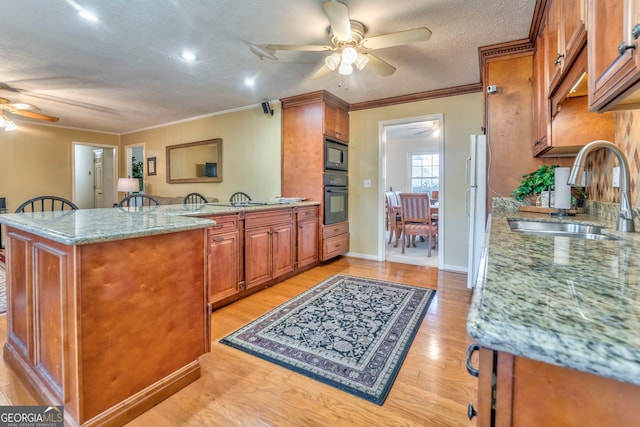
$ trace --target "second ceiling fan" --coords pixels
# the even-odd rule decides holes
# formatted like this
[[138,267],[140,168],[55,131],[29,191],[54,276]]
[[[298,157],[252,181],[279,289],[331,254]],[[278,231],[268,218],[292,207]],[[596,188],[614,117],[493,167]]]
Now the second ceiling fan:
[[350,19],[346,4],[333,0],[323,2],[323,8],[331,26],[329,30],[331,45],[314,45],[254,44],[248,43],[251,51],[262,59],[266,58],[277,61],[276,51],[284,50],[334,52],[324,59],[324,64],[310,78],[319,79],[337,69],[340,74],[347,75],[351,74],[355,65],[360,71],[366,67],[381,76],[389,76],[397,69],[370,52],[374,50],[429,40],[432,33],[428,28],[422,27],[371,37],[365,37],[367,29],[361,22]]

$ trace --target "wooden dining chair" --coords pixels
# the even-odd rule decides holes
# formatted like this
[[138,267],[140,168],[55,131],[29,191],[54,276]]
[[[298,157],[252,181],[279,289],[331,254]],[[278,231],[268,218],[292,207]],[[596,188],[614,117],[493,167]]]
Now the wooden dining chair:
[[400,235],[400,222],[401,224],[400,205],[398,195],[396,192],[390,191],[385,193],[386,214],[387,228],[389,231],[389,238],[388,243],[390,244],[395,235],[395,242],[394,247],[397,247],[398,242]]
[[243,192],[236,192],[231,195],[229,201],[230,201],[232,205],[241,205],[246,204],[252,200],[249,195]]
[[405,247],[409,247],[412,239],[415,243],[415,237],[424,236],[428,237],[428,256],[431,256],[432,246],[437,245],[437,227],[432,223],[431,216],[431,209],[429,199],[429,195],[425,193],[400,193],[401,219],[401,230],[404,240],[402,248],[402,253],[404,253]]

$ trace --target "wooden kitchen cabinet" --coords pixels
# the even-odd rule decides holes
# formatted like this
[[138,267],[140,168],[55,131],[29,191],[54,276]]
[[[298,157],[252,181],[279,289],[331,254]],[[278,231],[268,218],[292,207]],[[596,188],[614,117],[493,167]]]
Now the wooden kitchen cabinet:
[[548,8],[545,23],[546,52],[549,92],[553,92],[561,81],[564,75],[571,67],[586,44],[587,40],[585,13],[586,9],[585,0],[553,0]]
[[318,206],[299,208],[297,211],[297,264],[296,268],[300,268],[317,263],[320,260],[318,240],[319,242]]
[[589,56],[589,110],[599,112],[617,109],[632,109],[640,107],[640,54],[637,40],[640,35],[640,1],[636,0],[589,0],[588,12],[589,26],[588,42]]
[[334,104],[325,101],[324,108],[323,132],[326,136],[337,139],[348,144],[349,136],[349,118],[347,110]]
[[547,146],[547,129],[549,121],[549,108],[548,87],[546,69],[546,55],[545,36],[543,32],[537,38],[536,45],[536,49],[533,56],[533,112],[534,116],[533,123],[533,151],[536,155],[542,148]]
[[294,238],[293,209],[278,209],[278,210],[258,212],[248,212],[245,216],[245,260],[246,268],[245,272],[246,288],[249,289],[268,282],[283,275],[294,271],[294,254],[295,242]]
[[600,376],[537,361],[531,359],[489,349],[481,348],[479,356],[478,399],[475,409],[477,413],[477,427],[500,426],[529,427],[545,425],[552,426],[582,427],[597,426],[637,426],[636,408],[640,402],[640,387]]
[[[324,225],[324,152],[325,135],[348,143],[348,104],[326,91],[319,91],[282,99],[282,176],[281,187],[283,197],[303,197],[320,202],[318,214],[321,259],[325,261],[349,251],[349,226],[347,220],[341,224],[342,236],[335,236],[329,230],[335,229],[334,225]],[[328,238],[333,238],[328,243],[324,240]]]
[[240,266],[243,255],[239,229],[239,215],[225,215],[210,217],[217,222],[215,226],[209,228],[208,260],[208,298],[209,304],[213,304],[224,299],[232,296],[244,289],[244,281],[241,281]]

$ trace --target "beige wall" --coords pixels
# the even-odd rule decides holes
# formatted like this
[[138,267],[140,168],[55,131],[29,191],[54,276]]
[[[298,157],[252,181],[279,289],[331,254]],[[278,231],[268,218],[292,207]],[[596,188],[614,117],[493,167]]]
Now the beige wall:
[[[161,196],[183,196],[190,192],[198,192],[206,196],[212,196],[226,202],[233,192],[242,191],[250,195],[253,200],[270,199],[280,194],[281,158],[281,111],[279,103],[271,103],[275,115],[265,115],[260,107],[206,117],[189,121],[123,135],[121,139],[121,175],[124,174],[124,146],[144,143],[146,157],[156,157],[157,176],[145,176],[145,192]],[[166,146],[211,139],[222,138],[222,183],[192,183],[170,184],[166,183]]]
[[[483,114],[483,93],[470,94],[365,110],[350,112],[350,158],[349,173],[350,185],[349,210],[351,238],[350,250],[353,255],[376,259],[379,255],[379,242],[384,240],[383,231],[384,207],[384,190],[381,186],[381,153],[379,139],[379,122],[435,114],[443,114],[444,130],[444,176],[441,182],[445,192],[440,194],[444,201],[444,240],[441,245],[444,250],[444,268],[454,270],[466,270],[467,260],[467,219],[465,211],[465,194],[467,186],[465,180],[465,163],[469,153],[469,135],[481,133]],[[371,188],[363,188],[362,181],[369,178],[372,182]]]
[[107,145],[117,146],[119,142],[119,135],[83,131],[33,124],[25,124],[21,122],[18,130],[8,132],[0,129],[0,197],[6,197],[8,210],[12,212],[24,201],[35,196],[46,195],[53,195],[63,197],[71,200],[73,191],[72,186],[72,142],[80,142],[88,144]]

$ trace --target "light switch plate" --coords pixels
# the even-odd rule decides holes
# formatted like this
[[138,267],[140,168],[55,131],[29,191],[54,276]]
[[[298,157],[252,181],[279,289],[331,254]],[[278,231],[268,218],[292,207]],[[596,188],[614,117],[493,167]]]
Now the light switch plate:
[[612,186],[615,188],[618,187],[620,187],[620,167],[614,167],[613,170]]
[[371,180],[366,179],[364,180],[363,181],[363,187],[366,188],[370,188],[371,186]]

